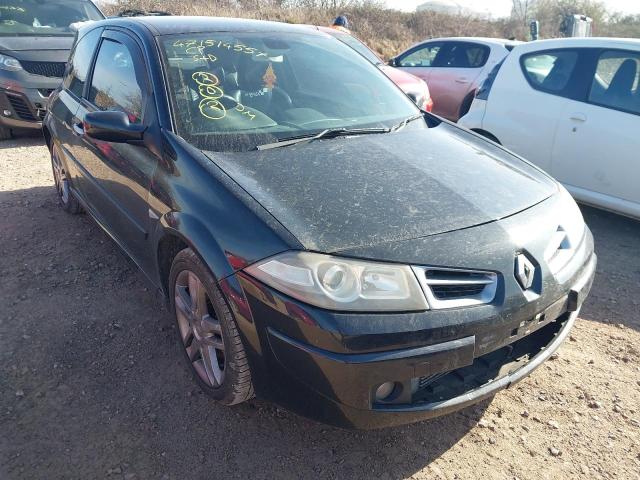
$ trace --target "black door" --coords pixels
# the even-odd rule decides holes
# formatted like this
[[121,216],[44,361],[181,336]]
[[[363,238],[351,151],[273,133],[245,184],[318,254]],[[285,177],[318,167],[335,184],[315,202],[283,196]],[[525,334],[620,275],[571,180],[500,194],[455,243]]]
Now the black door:
[[82,185],[82,195],[93,215],[143,270],[148,272],[153,259],[148,243],[149,216],[148,195],[150,183],[159,159],[143,144],[139,145],[106,142],[90,138],[81,130],[85,114],[97,110],[126,112],[130,122],[148,125],[156,121],[157,116],[153,102],[143,52],[133,38],[123,33],[107,30],[103,34],[89,83],[76,115],[74,127],[81,139],[76,150],[76,157],[86,178]]

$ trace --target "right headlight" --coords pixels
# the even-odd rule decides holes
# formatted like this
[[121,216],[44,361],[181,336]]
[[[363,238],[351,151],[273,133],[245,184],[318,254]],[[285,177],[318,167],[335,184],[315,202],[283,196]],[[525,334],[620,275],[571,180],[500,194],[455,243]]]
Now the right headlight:
[[290,251],[264,260],[246,268],[246,272],[279,291],[304,302],[323,308],[336,311],[389,312],[423,311],[429,308],[424,294],[411,268],[405,265],[382,263],[350,259],[308,252],[300,252]]
[[19,61],[12,57],[4,54],[0,54],[0,69],[12,71],[18,71],[23,69]]

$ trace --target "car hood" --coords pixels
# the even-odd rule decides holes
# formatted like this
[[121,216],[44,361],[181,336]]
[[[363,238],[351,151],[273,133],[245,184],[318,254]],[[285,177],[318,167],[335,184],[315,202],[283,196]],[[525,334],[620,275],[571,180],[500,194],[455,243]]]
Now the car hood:
[[29,36],[0,36],[0,51],[10,54],[16,58],[15,52],[51,51],[57,51],[55,50],[70,52],[74,41],[74,36],[47,36],[39,35]]
[[239,153],[204,152],[212,160],[265,208],[309,250],[335,252],[346,249],[433,235],[491,222],[517,213],[542,201],[558,190],[555,181],[536,168],[496,146],[456,127],[444,123],[435,128],[428,129],[413,125],[397,133],[319,140],[304,144],[268,150]]

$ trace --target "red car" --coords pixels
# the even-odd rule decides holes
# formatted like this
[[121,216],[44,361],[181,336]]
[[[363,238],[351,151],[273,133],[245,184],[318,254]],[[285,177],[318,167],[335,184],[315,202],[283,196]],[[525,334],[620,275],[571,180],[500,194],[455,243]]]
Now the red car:
[[356,37],[342,31],[329,27],[324,27],[318,26],[319,30],[329,34],[341,41],[356,51],[377,66],[417,104],[419,108],[425,111],[431,112],[434,105],[426,82],[418,77],[393,67],[386,65],[380,57],[365,44]]

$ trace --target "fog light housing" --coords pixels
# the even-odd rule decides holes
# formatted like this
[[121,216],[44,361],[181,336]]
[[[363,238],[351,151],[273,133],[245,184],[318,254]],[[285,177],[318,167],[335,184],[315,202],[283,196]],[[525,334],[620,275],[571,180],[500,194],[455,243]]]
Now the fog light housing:
[[377,387],[375,394],[376,401],[383,401],[389,398],[393,393],[395,389],[395,382],[386,382]]
[[3,113],[4,116],[9,117],[13,114],[12,113],[10,110],[4,110]]

